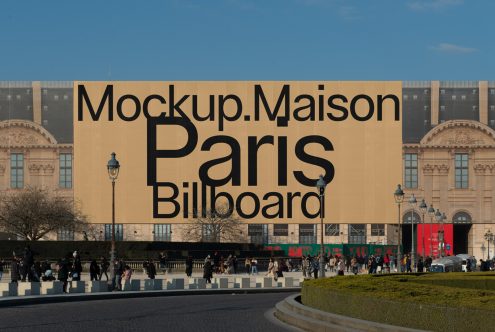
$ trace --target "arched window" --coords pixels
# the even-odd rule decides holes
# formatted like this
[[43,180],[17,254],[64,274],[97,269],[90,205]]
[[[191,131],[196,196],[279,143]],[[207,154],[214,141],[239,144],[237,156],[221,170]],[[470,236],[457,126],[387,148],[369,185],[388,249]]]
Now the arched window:
[[418,213],[414,211],[414,212],[411,213],[410,211],[403,214],[403,224],[411,224],[411,216],[415,225],[421,223],[421,218]]
[[454,224],[471,224],[472,222],[471,216],[468,213],[464,212],[459,212],[454,215],[452,220]]

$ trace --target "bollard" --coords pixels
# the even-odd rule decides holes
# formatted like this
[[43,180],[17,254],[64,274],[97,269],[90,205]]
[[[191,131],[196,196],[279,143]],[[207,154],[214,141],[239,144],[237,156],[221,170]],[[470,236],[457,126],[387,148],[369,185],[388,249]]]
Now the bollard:
[[70,281],[69,284],[69,293],[85,293],[86,287],[86,286],[84,281]]
[[131,282],[131,290],[134,291],[140,291],[141,289],[141,280],[137,279],[132,279]]
[[0,283],[0,297],[15,296],[17,296],[18,295],[17,290],[18,285],[19,284],[10,282],[11,283]]
[[106,281],[96,280],[92,280],[94,281],[88,281],[86,284],[86,292],[89,293],[94,293],[105,292],[109,291],[108,282]]
[[40,282],[20,282],[18,286],[18,295],[21,296],[40,295]]
[[229,279],[227,278],[218,278],[219,284],[219,288],[223,289],[224,288],[230,288],[228,287],[229,285]]
[[63,282],[57,281],[46,281],[41,283],[41,294],[43,295],[47,295],[62,294],[63,292]]
[[270,277],[264,277],[263,280],[263,285],[262,283],[263,288],[268,288],[273,287],[272,284],[273,279]]
[[251,288],[251,278],[247,277],[248,278],[245,277],[241,278],[240,279],[240,287],[243,288]]
[[122,285],[122,291],[130,291],[132,290],[131,285],[131,284],[130,280],[125,280]]
[[294,284],[294,278],[292,277],[285,277],[284,279],[285,283],[285,287],[295,287]]

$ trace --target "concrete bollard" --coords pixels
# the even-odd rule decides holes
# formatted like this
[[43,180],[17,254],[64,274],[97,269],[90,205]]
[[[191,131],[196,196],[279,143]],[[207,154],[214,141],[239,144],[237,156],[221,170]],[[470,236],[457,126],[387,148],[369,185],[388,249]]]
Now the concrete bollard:
[[132,290],[131,285],[131,281],[129,280],[125,280],[122,285],[122,291],[130,291]]
[[156,290],[162,290],[163,288],[163,279],[146,279],[144,285],[144,289],[145,291]]
[[229,279],[227,278],[218,278],[219,284],[219,288],[223,289],[226,288],[230,288],[228,287],[229,285]]
[[70,281],[69,284],[69,293],[85,293],[86,287],[86,286],[84,281]]
[[262,283],[263,288],[268,288],[273,287],[272,282],[274,280],[270,277],[264,277]]
[[244,278],[240,278],[240,287],[243,288],[251,288],[251,278],[247,277],[247,278],[242,277]]
[[184,279],[182,278],[176,278],[172,279],[172,289],[178,290],[179,289],[184,289]]
[[206,279],[202,278],[195,278],[194,281],[195,289],[206,289]]
[[40,295],[40,289],[41,287],[40,282],[20,282],[18,286],[18,295],[21,296]]
[[41,283],[41,295],[49,295],[62,294],[63,292],[63,282],[57,281],[46,281]]
[[294,284],[294,278],[292,277],[285,277],[284,279],[285,285],[283,286],[288,287],[295,287]]
[[15,296],[17,296],[18,295],[17,290],[18,285],[19,284],[10,282],[11,283],[0,283],[0,297]]
[[131,290],[134,291],[140,291],[141,289],[141,280],[137,279],[132,279],[131,282]]
[[86,291],[87,293],[91,293],[108,292],[109,290],[109,286],[107,281],[95,280],[91,281],[88,281],[86,284]]

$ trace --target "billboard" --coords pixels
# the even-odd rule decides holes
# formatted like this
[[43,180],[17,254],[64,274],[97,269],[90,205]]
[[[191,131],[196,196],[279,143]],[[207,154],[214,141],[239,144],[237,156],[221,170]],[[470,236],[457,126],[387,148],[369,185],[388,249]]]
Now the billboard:
[[226,204],[246,223],[313,223],[320,218],[320,203],[315,183],[321,173],[327,183],[323,209],[326,223],[395,223],[397,216],[392,193],[401,181],[402,157],[402,82],[306,82],[74,82],[74,196],[83,204],[82,208],[94,223],[109,222],[111,214],[111,187],[106,168],[111,153],[115,152],[122,166],[116,185],[116,217],[118,223],[182,223],[202,215],[220,204]]

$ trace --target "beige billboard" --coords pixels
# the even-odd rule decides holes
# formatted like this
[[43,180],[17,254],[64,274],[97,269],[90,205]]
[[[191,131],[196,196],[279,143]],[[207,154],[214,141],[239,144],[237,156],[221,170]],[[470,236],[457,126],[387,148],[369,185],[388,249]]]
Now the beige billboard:
[[324,200],[325,223],[396,223],[397,213],[392,193],[401,181],[401,139],[402,135],[401,100],[401,82],[314,82],[74,82],[74,192],[84,211],[94,223],[109,223],[111,219],[111,185],[106,168],[111,153],[115,152],[121,165],[119,176],[116,182],[116,218],[118,223],[184,223],[221,204],[229,204],[235,213],[248,223],[313,223],[319,220],[320,205],[315,183],[321,173],[328,183]]

